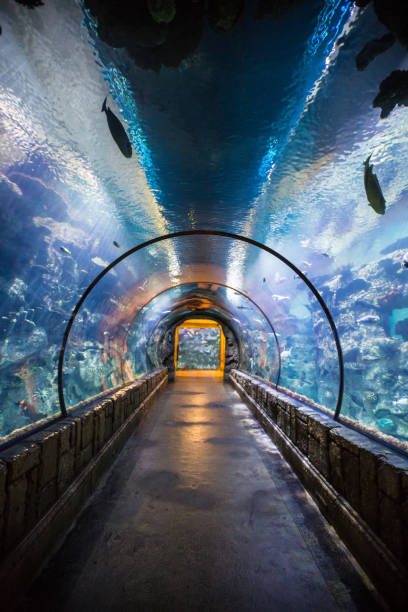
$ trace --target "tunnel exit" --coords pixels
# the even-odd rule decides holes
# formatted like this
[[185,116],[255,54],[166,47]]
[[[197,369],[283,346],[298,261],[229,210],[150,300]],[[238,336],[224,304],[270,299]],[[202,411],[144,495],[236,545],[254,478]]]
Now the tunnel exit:
[[176,376],[191,376],[209,375],[222,378],[224,374],[225,360],[225,337],[221,325],[214,320],[204,319],[188,319],[181,324],[176,328],[175,339],[175,351],[174,355]]

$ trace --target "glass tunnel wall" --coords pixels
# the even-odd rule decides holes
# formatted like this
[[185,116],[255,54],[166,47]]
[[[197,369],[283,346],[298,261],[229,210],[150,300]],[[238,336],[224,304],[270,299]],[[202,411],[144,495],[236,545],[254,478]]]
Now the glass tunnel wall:
[[[328,408],[335,411],[339,382],[339,367],[334,339],[328,322],[322,309],[319,324],[326,333],[324,371],[318,366],[319,350],[313,334],[312,303],[317,300],[310,290],[285,263],[258,247],[241,240],[223,236],[196,233],[168,238],[130,254],[115,265],[96,285],[86,299],[73,325],[68,341],[65,359],[69,369],[64,370],[64,387],[69,406],[90,396],[88,384],[95,384],[94,393],[107,387],[106,376],[110,377],[111,386],[143,373],[149,366],[149,338],[161,324],[163,330],[176,315],[203,312],[217,319],[217,309],[239,330],[237,334],[240,346],[240,367],[273,382],[278,380],[279,355],[282,367],[280,383],[317,401],[320,393],[324,394]],[[89,353],[82,353],[82,368],[88,379],[80,383],[77,377],[71,378],[69,367],[77,358],[80,345],[89,347]],[[183,278],[185,284],[166,291],[160,288],[178,284],[177,278]],[[169,258],[177,267],[177,275],[168,271]],[[99,352],[99,367],[95,365],[95,353]],[[276,293],[278,285],[286,294]],[[157,358],[154,365],[161,365]]]
[[[275,17],[255,18],[249,1],[234,31],[220,34],[205,23],[195,48],[178,63],[153,70],[140,65],[125,47],[116,48],[100,37],[97,16],[73,2],[57,0],[31,10],[11,0],[2,0],[0,8],[0,257],[0,435],[5,435],[44,416],[58,413],[57,361],[64,330],[74,306],[93,278],[122,252],[153,237],[188,228],[222,229],[254,238],[288,257],[315,284],[332,312],[341,339],[345,363],[345,391],[342,414],[374,431],[408,443],[408,271],[405,266],[408,243],[408,110],[403,101],[393,109],[377,100],[380,86],[395,70],[407,74],[407,46],[397,34],[391,47],[358,70],[355,60],[367,43],[381,38],[390,31],[377,17],[372,2],[362,11],[346,0],[304,1]],[[67,347],[64,376],[69,405],[155,366],[155,342],[167,325],[173,325],[173,305],[185,299],[185,315],[193,308],[187,292],[201,289],[198,285],[152,302],[136,316],[142,305],[163,289],[184,282],[220,282],[244,291],[260,305],[275,326],[282,352],[281,384],[333,409],[339,380],[333,338],[319,306],[303,283],[279,263],[240,244],[215,245],[198,243],[195,258],[176,245],[158,246],[108,274],[80,312]],[[208,313],[223,316],[240,339],[242,368],[274,381],[274,345],[261,316],[241,298],[219,289],[223,304],[209,298]],[[134,153],[125,159],[114,141],[100,107],[108,94],[108,103],[127,130]],[[364,183],[364,163],[369,156],[385,198],[385,214],[379,214],[368,203]],[[200,249],[214,256],[200,261]]]

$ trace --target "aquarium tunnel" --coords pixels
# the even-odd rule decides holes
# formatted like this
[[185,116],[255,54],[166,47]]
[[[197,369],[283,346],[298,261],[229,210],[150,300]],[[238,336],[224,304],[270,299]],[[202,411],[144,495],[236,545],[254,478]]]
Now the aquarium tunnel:
[[[242,464],[243,490],[258,483],[243,506],[249,529],[272,512],[267,480],[256,480],[268,463],[277,490],[288,474],[277,453],[303,453],[309,458],[293,461],[331,483],[315,497],[325,516],[344,499],[373,531],[400,562],[408,563],[408,500],[408,347],[408,12],[405,0],[116,0],[1,0],[0,11],[0,554],[20,545],[60,499],[79,478],[89,478],[89,493],[100,475],[97,460],[107,469],[125,438],[125,416],[131,422],[130,401],[161,434],[140,444],[151,459],[157,450],[157,461],[134,487],[159,502],[199,511],[217,512],[219,492],[240,495],[238,463]],[[248,405],[278,444],[271,449],[259,433],[256,444],[265,467],[249,467],[256,453]],[[396,479],[362,469],[366,450],[375,454],[374,466],[398,456]],[[273,416],[264,414],[266,392],[276,399]],[[181,485],[179,470],[191,470],[191,490]],[[224,409],[225,419],[216,437],[208,432]],[[55,445],[55,474],[43,466]],[[301,595],[293,609],[336,609],[316,604],[303,608]],[[218,527],[215,523],[201,540],[214,542]],[[194,478],[213,464],[216,476],[206,472],[202,485]],[[330,487],[341,497],[320,504]],[[64,427],[71,427],[70,442],[62,442]],[[91,609],[81,601],[66,610]],[[374,480],[378,490],[362,502]],[[3,580],[0,563],[0,592],[12,579]],[[59,441],[47,442],[50,426]],[[124,478],[113,466],[118,488]],[[307,543],[325,540],[322,531]],[[363,567],[377,557],[367,552]],[[175,595],[173,609],[185,609]],[[203,514],[196,529],[209,524]],[[141,425],[142,438],[150,426]],[[253,531],[241,541],[252,541]]]
[[[104,11],[104,2],[20,3],[8,0],[0,7],[1,234],[0,433],[5,437],[34,421],[59,414],[58,363],[64,332],[76,304],[92,281],[121,254],[154,238],[184,231],[213,230],[250,238],[285,257],[311,282],[325,303],[339,335],[344,359],[344,389],[340,415],[390,442],[408,442],[408,389],[406,359],[408,348],[408,275],[404,258],[408,244],[407,170],[407,109],[386,78],[405,78],[407,65],[405,38],[373,3],[334,0],[278,3],[246,2],[227,26],[217,12],[209,18],[200,2],[174,24],[151,18],[150,42],[129,43],[120,13]],[[341,370],[333,330],[317,298],[302,278],[281,260],[248,243],[220,236],[190,235],[157,242],[124,258],[100,280],[83,302],[67,340],[62,374],[67,407],[164,364],[174,363],[173,336],[178,320],[198,314],[221,323],[230,345],[230,364],[302,395],[333,412],[336,408]],[[369,202],[364,180],[369,159],[386,203],[385,214]],[[163,45],[154,39],[166,31],[174,33]],[[384,39],[383,51],[367,44]],[[141,9],[133,19],[148,19]]]
[[[59,378],[60,400],[63,411],[107,389],[129,381],[154,369],[166,366],[172,379],[175,371],[210,369],[205,367],[177,367],[180,323],[194,314],[220,325],[222,329],[223,344],[216,370],[227,378],[232,368],[241,369],[318,401],[317,388],[325,388],[326,403],[333,412],[340,408],[343,378],[341,349],[337,350],[338,334],[326,305],[309,280],[290,262],[272,250],[249,239],[222,232],[206,230],[191,230],[151,240],[124,253],[102,271],[86,290],[77,304],[66,329],[59,361]],[[325,336],[325,369],[323,373],[301,348],[309,344],[310,355],[319,351],[310,332],[313,326],[313,312]],[[240,254],[245,262],[245,270],[241,265],[233,286],[226,284],[230,277],[224,267],[225,253]],[[267,278],[279,278],[286,292],[294,292],[291,297],[274,293],[273,283],[267,282]],[[176,259],[178,274],[173,275],[167,270],[168,258]],[[201,359],[212,352],[205,342],[201,346]],[[287,360],[296,346],[298,341],[298,359]],[[194,347],[191,339],[190,352],[200,353],[199,345]],[[292,302],[291,315],[288,311],[288,301]],[[136,270],[142,272],[135,283]],[[75,376],[79,367],[83,377]],[[260,266],[266,275],[259,277]],[[257,295],[257,303],[251,296]]]

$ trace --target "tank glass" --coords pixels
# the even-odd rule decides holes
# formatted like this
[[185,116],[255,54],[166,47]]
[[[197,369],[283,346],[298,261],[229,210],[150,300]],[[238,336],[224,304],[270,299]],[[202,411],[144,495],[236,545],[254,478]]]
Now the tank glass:
[[220,364],[220,330],[216,328],[186,328],[180,327],[178,333],[177,369],[184,370],[216,370]]
[[[245,0],[243,11],[223,31],[208,7],[216,3],[191,3],[190,27],[177,37],[171,24],[145,29],[128,41],[119,25],[106,23],[95,2],[47,1],[31,10],[16,0],[2,0],[0,10],[0,436],[58,412],[57,363],[65,327],[78,300],[95,277],[120,255],[144,241],[176,231],[209,229],[229,232],[255,239],[285,256],[312,281],[330,310],[340,335],[345,365],[343,416],[398,444],[408,446],[408,108],[400,93],[408,73],[408,56],[404,40],[380,22],[371,3],[361,10],[348,0],[303,0],[269,12],[263,2]],[[195,236],[162,241],[134,254],[114,267],[90,293],[79,312],[68,341],[64,364],[64,390],[68,407],[160,366],[157,340],[183,317],[217,315],[237,338],[241,368],[276,383],[281,359],[279,384],[334,411],[339,381],[336,347],[321,306],[301,279],[281,261],[250,245],[222,237]]]

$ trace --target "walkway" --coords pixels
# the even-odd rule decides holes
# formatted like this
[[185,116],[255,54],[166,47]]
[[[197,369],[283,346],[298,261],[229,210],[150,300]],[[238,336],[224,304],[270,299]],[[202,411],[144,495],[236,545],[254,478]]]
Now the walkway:
[[62,612],[217,611],[221,612],[272,611],[277,612],[379,610],[378,606],[344,549],[292,472],[231,386],[216,380],[184,378],[169,386],[159,397],[97,490],[61,549],[33,585],[23,609]]

